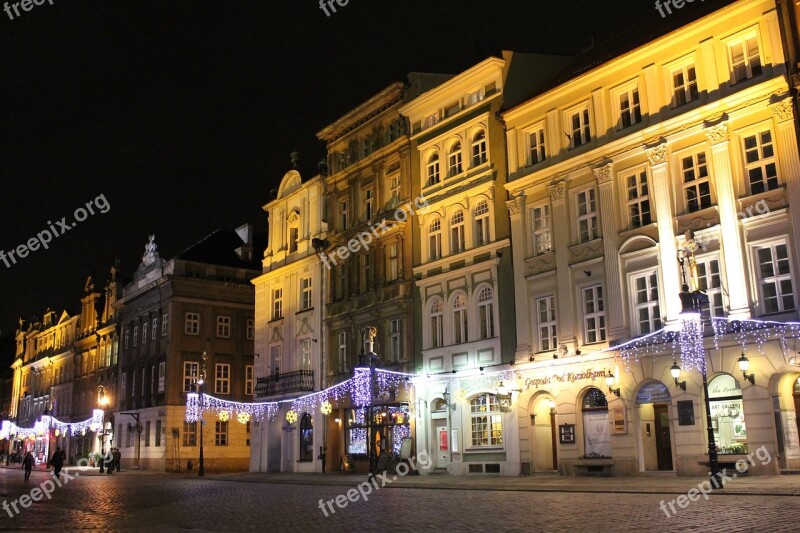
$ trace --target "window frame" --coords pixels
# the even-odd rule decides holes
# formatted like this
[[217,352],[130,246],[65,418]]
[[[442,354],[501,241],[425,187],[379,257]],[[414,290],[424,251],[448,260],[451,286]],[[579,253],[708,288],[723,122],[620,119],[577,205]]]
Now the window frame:
[[232,317],[229,315],[217,315],[216,328],[216,338],[222,338],[227,339],[231,338],[232,324],[233,326]]
[[[607,327],[605,309],[605,293],[603,283],[594,283],[596,284],[587,285],[580,287],[580,295],[582,322],[582,331],[584,344],[595,344],[607,341]],[[587,291],[592,291],[592,300],[594,307],[594,311],[588,311]],[[596,320],[594,328],[590,328],[589,324],[590,320]],[[589,332],[596,332],[593,339]],[[600,310],[596,310],[599,306]]]
[[[500,409],[500,402],[496,394],[485,392],[472,396],[469,401],[470,449],[504,449],[503,414]],[[476,443],[476,434],[485,433],[486,437],[480,437]],[[485,398],[485,403],[480,403],[480,398]],[[485,410],[480,410],[483,405],[485,405]],[[486,419],[482,423],[481,419]],[[495,429],[497,423],[499,427]],[[494,435],[496,431],[499,435]]]
[[[533,256],[538,256],[553,252],[552,213],[552,208],[549,201],[545,201],[540,203],[532,205],[529,210],[531,223],[532,245]],[[537,230],[537,219],[544,222],[541,227]],[[536,215],[539,210],[544,214],[541,217]],[[546,239],[539,240],[539,236],[546,236]]]
[[433,151],[428,153],[424,161],[424,165],[426,170],[424,188],[432,187],[441,183],[441,177],[440,156],[438,150]]
[[245,365],[245,396],[254,396],[254,386],[255,382],[254,371],[254,365]]
[[215,446],[227,446],[229,443],[229,421],[215,420]]
[[[760,76],[764,73],[765,66],[763,61],[764,55],[763,53],[764,49],[757,27],[752,27],[727,38],[723,40],[726,50],[731,85],[735,85]],[[736,62],[733,53],[734,46],[742,46],[742,58],[741,62]],[[748,45],[752,39],[755,41],[756,51],[756,55],[751,57]],[[745,77],[740,78],[737,74],[737,68],[743,65]],[[754,58],[757,64],[754,67]]]
[[[677,169],[680,173],[679,183],[681,188],[681,196],[686,213],[695,213],[709,208],[713,206],[715,202],[715,197],[710,177],[709,159],[705,147],[698,148],[696,147],[678,155],[679,164]],[[696,198],[690,201],[689,192],[693,188]],[[691,169],[687,168],[685,164],[688,159],[692,159],[692,164]],[[687,181],[687,173],[691,170],[693,177],[693,180]],[[703,194],[702,185],[706,185],[708,189],[708,194]],[[691,206],[692,201],[697,202],[697,207],[693,210]],[[700,163],[699,156],[703,156],[704,162]],[[702,199],[708,197],[707,203]],[[705,175],[701,174],[705,171]]]
[[[663,327],[662,313],[660,303],[660,284],[658,268],[654,267],[629,273],[628,278],[629,298],[631,309],[632,330],[639,335],[647,335],[659,330]],[[642,327],[644,322],[641,317],[641,311],[647,311],[647,331]],[[647,300],[640,302],[639,297],[644,290]],[[640,288],[640,281],[644,281],[644,289]],[[656,299],[652,300],[653,291],[655,291]]]
[[471,168],[476,168],[488,162],[488,137],[484,128],[481,128],[472,135],[470,139],[470,154]]
[[524,131],[526,154],[526,166],[532,166],[543,162],[548,159],[547,152],[547,132],[545,122],[540,122]]
[[[769,240],[750,244],[751,259],[755,281],[756,293],[760,315],[765,316],[792,312],[797,310],[797,286],[792,262],[793,252],[787,238]],[[765,280],[773,280],[777,289],[775,299],[778,304],[778,310],[768,311],[765,305],[765,299],[764,292]],[[774,273],[770,276],[762,277],[761,264],[759,257],[759,251],[769,249]],[[788,273],[776,273],[776,267],[781,259],[776,259],[776,249],[782,246],[786,248],[786,261],[788,268]],[[786,296],[781,287],[781,282],[788,280],[791,286],[792,309],[786,308],[783,300]]]
[[[616,130],[619,131],[627,129],[643,122],[644,114],[643,105],[639,83],[635,80],[627,83],[612,90],[611,92],[613,100],[616,120]],[[623,98],[627,98],[628,108],[624,106]]]
[[313,308],[313,295],[312,276],[308,275],[300,278],[300,311],[306,311]]
[[[477,204],[473,210],[473,218],[475,225],[475,231],[474,236],[475,246],[483,246],[491,242],[490,225],[490,206],[488,200],[482,199],[477,202]],[[485,205],[485,210],[482,210],[479,214],[479,208],[484,207]]]
[[196,392],[196,386],[200,371],[200,363],[196,361],[184,361],[183,370],[183,392]]
[[[564,131],[569,132],[568,135],[569,142],[568,149],[573,150],[591,143],[594,137],[592,130],[593,123],[590,103],[586,101],[563,111],[564,121]],[[581,142],[576,144],[576,131],[580,136]],[[577,116],[578,120],[578,128],[575,127],[574,120]]]
[[[746,189],[750,195],[762,194],[780,188],[782,184],[776,150],[776,138],[773,130],[769,125],[758,128],[752,128],[740,133],[741,140],[743,171]],[[760,184],[763,190],[754,190],[751,172],[757,169],[761,170]],[[754,148],[759,158],[752,162],[748,162],[748,155]],[[756,143],[754,147],[749,150],[746,143],[751,138],[755,139]],[[763,134],[770,134],[770,143],[763,143],[762,138]],[[772,155],[764,156],[764,146],[769,146]],[[768,171],[771,166],[775,174],[770,176]]]
[[[449,230],[450,252],[452,256],[463,252],[466,250],[465,225],[465,218],[463,209],[460,208],[449,217],[449,222],[448,226]],[[456,219],[460,214],[460,219]]]
[[[439,296],[432,298],[428,306],[429,328],[429,340],[428,344],[430,349],[440,348],[444,346],[443,329],[444,307],[444,300]],[[434,305],[438,303],[438,310],[434,310]]]
[[463,147],[460,139],[451,143],[448,149],[447,159],[448,167],[448,178],[460,175],[463,171]]
[[[625,201],[626,213],[628,224],[631,229],[641,228],[649,225],[654,222],[652,209],[650,203],[650,178],[646,168],[642,167],[635,169],[631,169],[626,173],[622,175],[621,183],[625,188]],[[635,180],[633,186],[631,186],[631,179]],[[633,189],[636,195],[632,197]]]
[[231,394],[231,389],[230,385],[231,381],[231,363],[215,363],[215,371],[214,390],[216,395],[227,395]]
[[283,310],[283,288],[282,287],[278,288],[272,288],[272,320],[279,320],[284,318]]
[[[477,301],[478,317],[479,340],[485,340],[494,338],[496,334],[496,323],[494,314],[495,306],[495,292],[493,288],[489,286],[484,286],[479,289],[476,300]],[[488,299],[485,299],[485,295],[488,290],[490,295]]]
[[[453,344],[463,344],[469,342],[469,323],[468,316],[469,302],[465,294],[462,292],[455,295],[451,300],[451,315],[453,327]],[[464,302],[456,304],[460,301]]]
[[[576,227],[578,239],[578,243],[584,243],[593,241],[600,238],[599,213],[596,187],[591,186],[574,192],[574,196],[576,219]],[[586,213],[581,214],[581,205],[584,202],[586,206]],[[586,232],[581,227],[582,223],[586,222]],[[582,202],[580,197],[585,197],[586,201]],[[586,238],[583,237],[585,232]],[[593,209],[589,210],[590,206]]]
[[[534,303],[535,305],[536,327],[538,348],[537,353],[548,352],[558,349],[558,322],[556,298],[555,294],[550,294],[535,299]],[[547,320],[542,320],[542,312],[547,313]],[[546,309],[542,309],[541,303],[545,303]],[[547,336],[542,335],[545,328],[547,331]],[[551,340],[552,346],[548,345]],[[548,342],[547,347],[544,342]]]
[[196,336],[200,336],[200,326],[201,314],[194,312],[185,312],[185,324],[184,333],[187,335]]
[[435,261],[443,257],[442,242],[442,218],[437,216],[428,226],[428,249],[429,261]]

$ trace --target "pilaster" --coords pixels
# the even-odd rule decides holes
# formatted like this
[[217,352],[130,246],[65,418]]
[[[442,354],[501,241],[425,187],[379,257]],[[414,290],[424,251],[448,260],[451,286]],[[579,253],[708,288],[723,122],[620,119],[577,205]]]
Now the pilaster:
[[593,170],[598,184],[600,209],[601,228],[603,240],[605,278],[606,303],[609,338],[617,339],[625,335],[625,326],[620,274],[618,233],[615,218],[614,179],[613,181],[614,167],[613,163],[607,163]]
[[569,264],[570,256],[569,244],[571,243],[570,232],[570,220],[568,214],[566,198],[566,181],[563,180],[549,186],[553,213],[553,218],[552,222],[555,247],[558,294],[556,305],[558,312],[558,343],[576,346],[575,323],[574,317],[575,312],[572,277]]

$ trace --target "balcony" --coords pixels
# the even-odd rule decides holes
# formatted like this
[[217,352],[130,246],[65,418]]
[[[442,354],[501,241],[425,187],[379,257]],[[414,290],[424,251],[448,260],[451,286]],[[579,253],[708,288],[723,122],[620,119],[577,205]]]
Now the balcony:
[[310,370],[301,370],[282,374],[280,372],[264,378],[258,378],[255,390],[255,397],[261,398],[298,392],[311,392],[315,390],[314,385],[314,371]]

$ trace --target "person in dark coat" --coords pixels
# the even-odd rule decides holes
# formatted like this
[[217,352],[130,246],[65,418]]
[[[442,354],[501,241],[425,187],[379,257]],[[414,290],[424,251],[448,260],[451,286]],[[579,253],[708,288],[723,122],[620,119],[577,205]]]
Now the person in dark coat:
[[64,451],[62,451],[60,447],[57,447],[50,460],[49,464],[53,467],[55,476],[58,478],[63,467],[66,457]]
[[29,479],[34,465],[34,459],[32,454],[29,450],[26,454],[22,462],[23,467],[25,470],[25,479],[26,483]]
[[118,448],[114,448],[113,453],[114,463],[116,467],[116,471],[120,473],[121,453]]

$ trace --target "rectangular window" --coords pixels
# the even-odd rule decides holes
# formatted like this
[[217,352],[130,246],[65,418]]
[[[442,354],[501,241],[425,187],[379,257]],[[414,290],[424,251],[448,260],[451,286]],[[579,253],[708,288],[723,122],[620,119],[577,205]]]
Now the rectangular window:
[[462,162],[462,155],[461,144],[457,141],[450,149],[448,153],[448,176],[450,177],[455,176],[461,173],[463,169]]
[[606,337],[605,314],[604,309],[603,292],[601,284],[596,286],[589,287],[582,289],[583,299],[584,331],[584,337],[585,343],[589,344],[606,341]]
[[572,113],[569,120],[569,131],[571,131],[570,140],[570,148],[577,148],[591,141],[591,136],[590,119],[588,107],[582,110]]
[[640,335],[648,334],[661,329],[661,318],[659,305],[658,284],[657,271],[653,271],[633,278],[632,283],[632,287],[634,307],[634,316],[637,323],[637,328]]
[[348,204],[347,200],[341,200],[338,202],[339,212],[339,230],[344,231],[348,226]]
[[228,446],[228,421],[217,420],[215,423],[214,434],[214,446]]
[[273,376],[279,374],[282,363],[282,346],[279,345],[270,347],[270,356],[271,372]]
[[298,248],[299,234],[299,228],[295,227],[291,227],[289,230],[289,253],[293,253],[297,252]]
[[649,196],[649,189],[647,179],[647,172],[644,170],[626,177],[627,195],[627,206],[630,223],[632,228],[637,228],[648,225],[652,222],[651,216]]
[[151,427],[151,421],[146,421],[145,424],[144,446],[149,447],[150,445]]
[[694,64],[689,64],[672,71],[673,107],[678,107],[695,100],[699,97],[696,77],[696,73]]
[[785,243],[781,243],[755,248],[755,257],[757,264],[758,282],[762,313],[767,314],[790,311],[795,309],[795,305],[788,247]]
[[400,200],[400,175],[394,175],[389,178],[389,196],[390,200]]
[[362,194],[363,198],[363,210],[365,220],[369,220],[373,217],[374,213],[374,203],[373,192],[372,188],[368,188],[363,190]]
[[528,133],[528,150],[529,154],[528,161],[528,165],[534,165],[544,161],[546,157],[545,130],[542,126]]
[[550,209],[550,204],[545,204],[531,209],[531,215],[533,230],[533,249],[535,255],[541,255],[552,251],[552,231]]
[[368,251],[360,256],[360,288],[361,292],[365,292],[370,289],[372,264],[372,257],[371,252]]
[[254,365],[246,365],[245,370],[245,395],[250,396],[254,394]]
[[577,222],[578,226],[579,242],[587,242],[595,239],[599,237],[597,214],[596,198],[595,189],[591,188],[581,192],[576,195]]
[[272,316],[273,320],[281,319],[283,316],[283,308],[282,304],[283,302],[282,289],[273,289],[273,309]]
[[152,328],[151,339],[154,340],[156,339],[158,328],[157,330],[158,323],[158,319],[153,317],[152,322]]
[[168,314],[166,313],[162,315],[162,336],[167,336],[168,328]]
[[745,165],[751,194],[757,194],[778,188],[779,183],[771,130],[767,130],[744,138]]
[[471,437],[471,443],[472,447],[501,447],[503,444],[502,429],[502,414],[497,396],[493,394],[484,394],[470,399]]
[[138,339],[138,335],[139,329],[138,325],[133,327],[133,347],[136,347],[137,345]]
[[403,359],[401,352],[401,323],[400,319],[392,319],[390,323],[390,357],[393,362],[399,361]]
[[557,346],[557,329],[555,299],[554,295],[536,299],[537,318],[539,349],[540,352],[555,350]]
[[230,394],[230,364],[217,363],[215,367],[215,394]]
[[163,393],[165,388],[165,362],[159,362],[158,369],[158,389],[157,389],[159,393]]
[[124,337],[124,349],[129,349],[130,339],[130,328],[126,328],[125,330]]
[[147,341],[148,323],[145,321],[142,326],[142,344],[144,345]]
[[301,310],[307,310],[312,308],[312,277],[305,277],[300,279],[300,285],[301,295],[300,293]]
[[398,245],[396,242],[389,245],[387,251],[388,258],[387,265],[387,270],[386,274],[387,278],[387,281],[393,281],[398,279],[399,261]]
[[199,335],[200,319],[200,313],[195,313],[187,312],[185,316],[185,333],[188,335]]
[[347,362],[347,332],[338,332],[338,368],[340,374],[349,370]]
[[762,69],[757,36],[752,36],[735,42],[729,43],[729,53],[733,83],[737,83],[762,74]]
[[638,87],[633,87],[619,94],[619,107],[620,113],[619,126],[620,130],[639,123],[643,120],[642,119]]
[[704,309],[704,314],[719,318],[724,317],[724,308],[720,267],[718,259],[699,259],[696,261],[698,276],[698,288],[705,293],[709,298],[709,304],[708,309]]
[[197,446],[197,422],[184,422],[183,433],[183,446]]
[[682,158],[683,187],[685,196],[686,205],[688,212],[694,212],[711,207],[712,203],[706,156],[705,152],[699,152],[689,156]]
[[199,374],[199,362],[184,362],[184,383],[183,392],[195,392],[195,385],[197,381]]
[[217,316],[216,334],[218,338],[230,338],[231,334],[231,316]]
[[301,369],[308,371],[312,370],[312,341],[310,338],[301,340],[300,345]]
[[157,447],[161,446],[161,443],[162,423],[160,419],[156,420],[155,429],[155,444],[153,444]]

